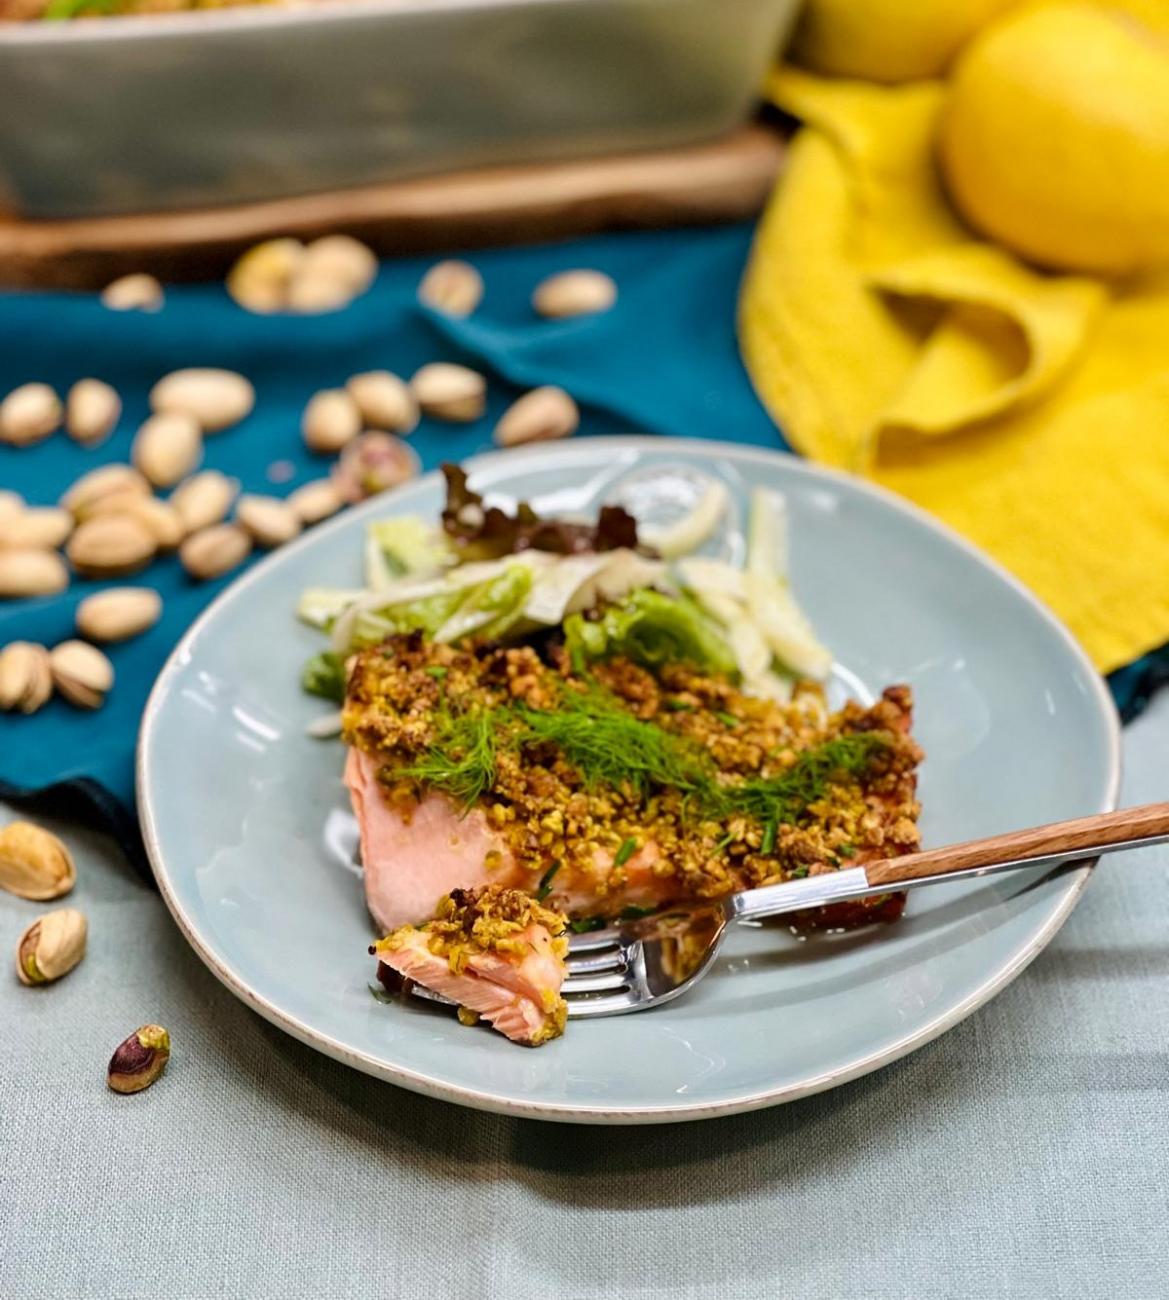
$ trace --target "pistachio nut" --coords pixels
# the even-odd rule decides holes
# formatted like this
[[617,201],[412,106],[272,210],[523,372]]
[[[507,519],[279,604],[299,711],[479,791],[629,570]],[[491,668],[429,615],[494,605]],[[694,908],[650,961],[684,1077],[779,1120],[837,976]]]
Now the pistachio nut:
[[266,314],[285,310],[288,305],[289,287],[304,259],[304,245],[295,238],[278,238],[262,242],[243,253],[228,273],[226,280],[227,291],[239,305],[252,312]]
[[197,580],[206,580],[220,576],[242,563],[251,550],[252,543],[249,535],[240,525],[220,523],[200,530],[187,537],[180,547],[180,560],[189,575]]
[[495,428],[494,437],[498,445],[508,447],[530,442],[567,437],[575,431],[579,424],[579,410],[573,398],[563,389],[553,386],[544,386],[531,391],[520,398],[503,414]]
[[331,479],[320,479],[308,483],[293,491],[287,499],[287,503],[304,525],[309,526],[320,522],[336,513],[343,505],[343,499]]
[[188,531],[174,506],[155,497],[127,497],[117,504],[111,503],[109,507],[101,509],[99,513],[124,514],[139,521],[153,536],[159,550],[167,551],[176,549]]
[[373,252],[358,240],[346,235],[329,235],[311,242],[305,247],[303,259],[293,280],[293,289],[298,280],[324,279],[346,287],[351,298],[363,293],[372,285],[377,273],[377,259]]
[[203,456],[203,437],[200,424],[191,414],[173,409],[153,415],[144,422],[135,437],[132,447],[132,459],[135,465],[155,487],[171,487],[196,469]]
[[62,908],[48,912],[32,923],[23,933],[17,946],[16,967],[18,978],[26,985],[37,985],[52,982],[64,976],[77,966],[85,955],[87,938],[87,922],[83,913],[73,908]]
[[159,311],[164,303],[163,287],[155,277],[146,273],[133,273],[121,277],[108,284],[101,294],[101,301],[105,307],[115,310],[132,310]]
[[348,306],[352,301],[355,295],[346,282],[338,279],[326,270],[300,273],[289,286],[287,306],[290,311],[300,314],[313,315],[336,311]]
[[71,891],[76,881],[76,868],[68,849],[56,835],[30,822],[14,821],[0,829],[0,887],[21,897],[36,901],[46,901],[60,897]]
[[482,277],[476,268],[467,262],[459,260],[447,260],[435,264],[424,276],[418,287],[418,297],[422,303],[447,315],[459,318],[467,317],[477,308],[483,297],[484,287]]
[[480,418],[485,410],[486,398],[486,380],[481,374],[469,368],[456,364],[438,362],[425,365],[416,372],[411,381],[411,389],[423,412],[438,419],[455,422],[469,422]]
[[17,710],[27,714],[34,713],[47,702],[52,692],[52,681],[48,653],[43,646],[29,642],[17,641],[8,644],[0,653],[0,710],[12,711]]
[[65,428],[70,437],[85,446],[93,446],[103,441],[114,430],[121,413],[122,405],[120,397],[111,386],[96,378],[84,378],[74,384],[67,394],[65,406]]
[[155,413],[180,412],[192,416],[206,434],[216,432],[242,421],[253,409],[255,401],[254,387],[248,379],[233,371],[211,368],[192,368],[172,372],[156,383],[149,394],[150,406]]
[[79,640],[70,640],[57,645],[48,654],[53,683],[60,694],[71,703],[80,708],[97,709],[101,706],[114,681],[114,669],[108,657],[95,647]]
[[73,529],[73,517],[67,510],[53,507],[31,507],[9,518],[0,518],[0,548],[9,547],[28,549],[54,549],[62,545]]
[[25,508],[25,503],[20,494],[12,490],[0,489],[0,520],[6,520],[22,512]]
[[0,403],[0,442],[16,446],[26,446],[41,441],[60,427],[63,407],[58,396],[49,385],[42,383],[27,383],[11,391]]
[[301,532],[302,524],[296,512],[285,501],[269,496],[246,494],[240,498],[236,508],[236,520],[248,533],[256,545],[266,549],[279,546],[291,540]]
[[420,465],[419,458],[410,446],[398,437],[381,431],[371,431],[361,435],[346,447],[333,471],[333,481],[342,497],[349,502],[357,502],[397,486],[418,475]]
[[414,430],[419,420],[419,406],[410,388],[398,375],[382,370],[361,373],[351,376],[345,386],[348,393],[356,403],[365,428],[383,430],[405,436]]
[[124,1094],[140,1092],[156,1081],[165,1069],[170,1053],[170,1040],[168,1032],[160,1026],[151,1024],[142,1027],[128,1037],[115,1050],[108,1065],[107,1082],[111,1090]]
[[31,597],[54,594],[65,589],[69,583],[69,574],[59,555],[49,550],[29,548],[0,548],[0,598]]
[[104,498],[118,494],[131,493],[144,497],[152,494],[150,484],[139,471],[126,464],[115,463],[105,465],[91,471],[79,478],[62,497],[59,504],[64,508],[71,511],[78,520],[86,518]]
[[532,302],[537,313],[547,318],[565,318],[605,311],[613,306],[617,298],[617,287],[612,278],[602,272],[588,269],[579,269],[564,272],[551,276],[540,283],[534,292]]
[[182,482],[170,496],[169,503],[177,512],[186,533],[194,532],[220,522],[226,517],[239,489],[239,483],[216,470],[206,470]]
[[121,587],[108,589],[85,598],[77,607],[75,619],[78,632],[90,641],[117,642],[129,639],[146,631],[157,623],[162,614],[162,597],[152,588]]
[[362,417],[355,399],[343,389],[321,390],[312,396],[306,406],[302,418],[302,431],[305,443],[311,451],[325,454],[335,454],[362,431]]
[[66,555],[78,573],[88,577],[110,577],[127,575],[139,571],[151,562],[157,552],[158,544],[153,533],[140,519],[125,513],[98,514],[84,520],[70,537],[66,547]]

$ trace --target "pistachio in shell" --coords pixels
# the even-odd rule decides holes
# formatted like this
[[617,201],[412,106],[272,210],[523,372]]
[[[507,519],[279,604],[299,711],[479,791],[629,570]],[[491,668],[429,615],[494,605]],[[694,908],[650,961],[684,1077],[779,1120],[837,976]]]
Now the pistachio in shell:
[[0,829],[0,887],[23,898],[39,901],[51,900],[67,894],[75,886],[76,868],[70,852],[57,836],[32,822],[14,821]]

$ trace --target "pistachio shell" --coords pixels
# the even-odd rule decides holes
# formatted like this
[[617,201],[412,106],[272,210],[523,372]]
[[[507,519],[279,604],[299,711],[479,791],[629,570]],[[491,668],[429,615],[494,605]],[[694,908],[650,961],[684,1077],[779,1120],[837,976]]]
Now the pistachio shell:
[[48,655],[53,682],[60,694],[71,703],[82,708],[95,709],[101,706],[114,681],[114,671],[111,662],[100,650],[82,641],[70,640],[57,645]]
[[180,560],[189,574],[197,580],[205,580],[220,576],[242,563],[251,550],[251,538],[243,528],[235,524],[218,524],[191,534],[180,547]]
[[22,935],[17,948],[16,966],[18,978],[26,985],[38,985],[54,981],[64,976],[77,966],[85,955],[87,938],[87,920],[81,912],[72,908],[61,908],[46,913],[28,927]]
[[76,570],[84,576],[100,577],[119,576],[137,572],[151,562],[158,548],[154,535],[140,519],[125,513],[100,514],[83,521],[70,538],[66,548],[66,555]]
[[225,518],[239,490],[239,483],[216,470],[207,470],[195,475],[181,483],[169,497],[169,503],[177,512],[186,532],[194,532],[220,522]]
[[121,413],[122,404],[119,395],[111,386],[98,379],[86,378],[74,384],[67,395],[65,409],[65,428],[70,437],[86,446],[93,446],[103,441],[114,429]]
[[413,431],[419,420],[419,409],[417,401],[407,384],[395,374],[383,370],[355,374],[346,382],[346,390],[357,405],[364,427],[404,435]]
[[217,432],[244,419],[254,407],[255,393],[253,385],[243,375],[224,369],[194,368],[175,371],[161,379],[150,391],[150,405],[153,412],[181,412],[193,417],[205,433]]
[[351,297],[365,292],[373,282],[377,273],[377,259],[371,250],[359,241],[347,235],[332,235],[317,239],[306,246],[303,260],[294,279],[318,277],[328,278],[347,288]]
[[342,497],[331,479],[321,479],[305,484],[291,493],[287,499],[288,504],[305,526],[311,526],[335,514],[344,504]]
[[274,497],[248,494],[241,497],[236,507],[236,519],[245,529],[257,545],[263,548],[273,548],[291,540],[301,532],[302,524],[296,513],[286,502]]
[[203,456],[203,439],[200,425],[193,415],[176,410],[162,412],[147,419],[136,434],[132,448],[132,458],[135,465],[155,487],[171,487],[196,469]]
[[256,245],[242,254],[228,274],[226,282],[227,290],[237,303],[248,310],[263,314],[284,310],[288,305],[288,295],[291,282],[304,259],[304,245],[295,238],[276,238]]
[[0,520],[6,520],[22,512],[25,508],[25,503],[20,494],[12,490],[0,489]]
[[540,315],[550,318],[564,318],[604,311],[612,307],[617,299],[617,287],[612,278],[600,271],[581,269],[563,272],[545,279],[537,287],[533,295],[533,307]]
[[73,888],[76,880],[76,868],[68,849],[56,835],[32,823],[21,821],[14,821],[0,829],[0,887],[26,899],[44,901],[61,897]]
[[163,287],[154,276],[144,273],[132,273],[119,278],[112,282],[102,291],[101,300],[106,307],[115,310],[133,310],[158,311],[164,304]]
[[139,635],[157,623],[162,613],[162,598],[157,592],[149,588],[125,587],[108,589],[85,598],[78,606],[76,612],[76,626],[79,633],[91,641],[118,642]]
[[10,547],[34,549],[53,549],[62,545],[73,529],[73,517],[67,510],[51,507],[32,507],[10,518],[0,518],[0,547]]
[[422,303],[447,315],[459,318],[469,316],[477,307],[483,298],[484,288],[482,277],[476,268],[465,261],[447,260],[435,264],[424,276],[419,286],[418,297]]
[[102,466],[81,476],[61,498],[60,505],[74,514],[79,520],[94,512],[95,507],[105,498],[116,494],[133,493],[143,497],[151,495],[150,484],[140,472],[129,465],[115,463]]
[[467,367],[451,363],[438,363],[427,364],[416,372],[411,381],[411,389],[423,412],[438,419],[456,422],[471,422],[482,416],[486,401],[486,380],[481,374]]
[[60,427],[62,416],[62,404],[53,389],[45,383],[29,383],[12,390],[0,403],[0,442],[16,446],[26,446],[41,441]]
[[531,391],[520,398],[504,413],[496,426],[494,436],[497,443],[505,447],[570,436],[579,425],[579,411],[573,398],[561,388],[546,386]]
[[65,589],[69,583],[68,572],[59,555],[52,551],[39,549],[7,548],[0,550],[0,598],[31,597],[54,594]]
[[52,683],[48,653],[43,646],[33,643],[18,641],[8,644],[0,653],[0,710],[18,710],[28,715],[36,711],[51,697]]
[[306,444],[312,451],[324,454],[335,454],[362,431],[362,417],[357,404],[349,393],[341,388],[316,392],[306,405],[302,418],[302,432]]
[[321,314],[342,309],[350,304],[355,296],[347,283],[326,272],[316,272],[297,276],[290,285],[287,298],[287,307],[292,312],[309,315]]

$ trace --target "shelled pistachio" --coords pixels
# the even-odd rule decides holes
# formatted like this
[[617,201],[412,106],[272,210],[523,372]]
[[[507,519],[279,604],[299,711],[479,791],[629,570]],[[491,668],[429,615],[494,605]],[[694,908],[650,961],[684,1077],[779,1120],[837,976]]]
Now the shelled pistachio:
[[107,1070],[107,1083],[111,1090],[124,1094],[140,1092],[155,1082],[163,1072],[170,1057],[170,1037],[165,1028],[157,1025],[146,1025],[134,1032],[115,1049]]

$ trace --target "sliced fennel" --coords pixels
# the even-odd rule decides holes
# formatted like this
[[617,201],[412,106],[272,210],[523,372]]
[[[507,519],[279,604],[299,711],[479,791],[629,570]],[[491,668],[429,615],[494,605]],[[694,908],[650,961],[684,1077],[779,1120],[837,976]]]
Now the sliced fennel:
[[638,528],[641,539],[667,560],[691,553],[704,544],[714,533],[723,519],[730,496],[724,483],[711,479],[695,507],[681,518],[666,525],[645,525]]
[[818,640],[809,621],[794,600],[787,578],[788,550],[788,520],[786,502],[778,492],[757,488],[751,495],[746,569],[741,570],[722,562],[701,557],[682,558],[675,566],[684,586],[716,621],[732,646],[746,692],[780,698],[790,698],[791,684],[782,671],[823,681],[831,669],[832,655]]

